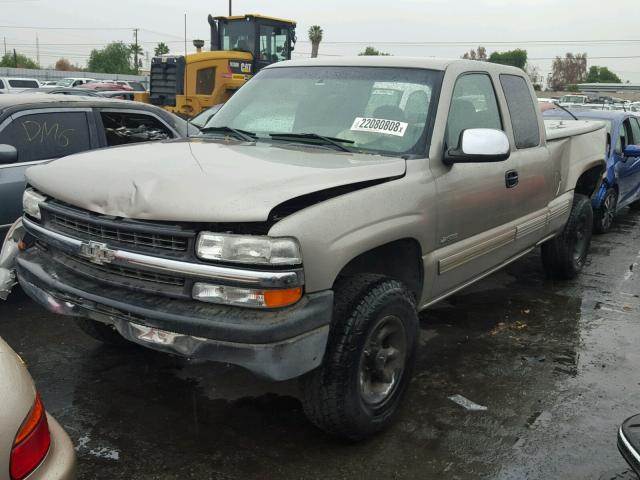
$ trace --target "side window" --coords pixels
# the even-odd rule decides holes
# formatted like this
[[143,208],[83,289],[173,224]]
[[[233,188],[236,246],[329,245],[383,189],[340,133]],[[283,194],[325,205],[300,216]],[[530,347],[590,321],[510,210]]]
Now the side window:
[[18,162],[25,162],[56,158],[91,149],[89,132],[86,113],[82,112],[49,112],[20,116],[12,121],[9,125],[0,132],[0,144],[9,144],[15,146],[18,151]]
[[197,71],[196,82],[196,95],[212,95],[215,85],[215,67],[210,68],[202,69]]
[[34,80],[8,80],[9,86],[15,88],[38,88],[39,86],[38,82]]
[[492,82],[489,76],[485,74],[466,74],[457,79],[454,89],[447,124],[446,144],[448,148],[455,148],[458,144],[461,133],[464,129],[480,128],[503,129],[498,106]]
[[631,128],[629,122],[629,120],[625,120],[618,130],[618,135],[616,141],[615,152],[621,155],[626,147],[629,143],[631,135]]
[[540,136],[537,112],[529,89],[524,78],[516,75],[500,75],[500,80],[506,99],[512,125],[516,147],[522,149],[538,146],[540,142]]
[[0,89],[5,89],[4,83],[1,79],[0,82]]
[[631,122],[632,136],[633,138],[630,140],[631,144],[638,145],[640,145],[640,123],[639,123],[637,118],[631,118],[630,121]]
[[108,146],[112,146],[173,138],[174,136],[167,126],[153,116],[142,113],[118,112],[101,112],[102,121]]

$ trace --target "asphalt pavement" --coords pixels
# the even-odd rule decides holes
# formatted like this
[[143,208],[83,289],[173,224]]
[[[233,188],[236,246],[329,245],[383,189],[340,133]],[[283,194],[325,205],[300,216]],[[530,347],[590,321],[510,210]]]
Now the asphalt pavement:
[[[133,346],[123,350],[106,347],[84,335],[70,319],[53,315],[19,294],[0,306],[0,335],[25,359],[50,413],[66,428],[78,450],[80,479],[477,479],[588,479],[609,478],[628,469],[615,446],[618,424],[640,409],[640,212],[622,212],[611,233],[594,237],[589,262],[579,280],[555,283],[544,279],[537,251],[421,314],[420,358],[407,402],[393,427],[371,440],[357,444],[344,443],[319,432],[305,418],[298,398],[297,382],[268,383],[241,369],[219,364],[193,362]],[[449,399],[456,394],[463,405]]]

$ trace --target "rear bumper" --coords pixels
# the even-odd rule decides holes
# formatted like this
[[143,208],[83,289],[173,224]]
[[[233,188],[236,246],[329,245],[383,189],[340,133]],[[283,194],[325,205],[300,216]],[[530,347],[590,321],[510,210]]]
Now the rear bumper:
[[51,445],[46,457],[43,461],[25,480],[76,480],[76,453],[71,441],[66,433],[54,418],[47,414],[47,420],[51,436]]
[[333,291],[327,291],[307,295],[294,306],[276,311],[269,311],[204,304],[200,302],[167,298],[104,285],[98,281],[77,275],[49,259],[47,254],[34,247],[19,255],[15,264],[20,284],[28,295],[54,313],[88,318],[113,325],[127,339],[147,347],[188,357],[218,361],[239,365],[270,379],[283,380],[299,376],[319,366],[324,355],[333,308]]

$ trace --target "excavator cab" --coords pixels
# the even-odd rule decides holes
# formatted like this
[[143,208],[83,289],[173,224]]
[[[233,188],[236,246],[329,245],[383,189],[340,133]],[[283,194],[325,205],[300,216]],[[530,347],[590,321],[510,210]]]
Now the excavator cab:
[[[247,71],[249,66],[244,63],[242,71],[235,72],[232,65],[233,73],[255,74],[266,66],[281,61],[291,59],[291,53],[294,48],[296,40],[295,29],[296,23],[290,20],[251,14],[239,16],[223,16],[215,17],[209,16],[208,20],[211,27],[211,41],[210,50],[215,51],[246,52],[251,54],[253,59],[251,71]],[[236,65],[237,69],[242,65]]]
[[296,23],[292,21],[252,14],[239,16],[215,17],[209,15],[208,20],[211,27],[211,51],[203,51],[204,40],[193,40],[197,51],[186,55],[162,55],[152,59],[150,73],[150,91],[134,95],[136,100],[156,105],[184,117],[191,117],[212,106],[226,102],[230,96],[256,73],[266,66],[276,62],[290,59],[296,41],[295,30]]

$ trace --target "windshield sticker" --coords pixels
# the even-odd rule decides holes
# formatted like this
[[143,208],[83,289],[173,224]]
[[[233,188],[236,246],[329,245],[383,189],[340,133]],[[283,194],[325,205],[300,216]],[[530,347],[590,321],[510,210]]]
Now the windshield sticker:
[[352,131],[361,131],[386,134],[389,135],[400,136],[400,137],[404,136],[408,125],[408,123],[397,121],[383,119],[356,117],[350,129]]

